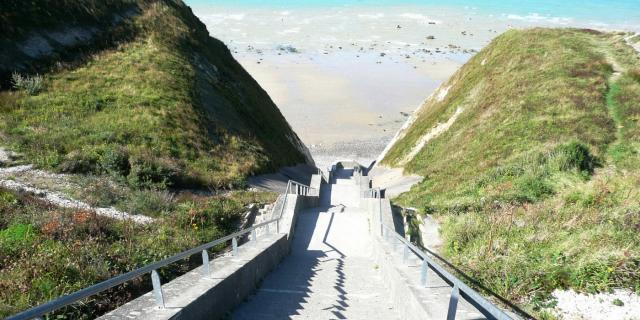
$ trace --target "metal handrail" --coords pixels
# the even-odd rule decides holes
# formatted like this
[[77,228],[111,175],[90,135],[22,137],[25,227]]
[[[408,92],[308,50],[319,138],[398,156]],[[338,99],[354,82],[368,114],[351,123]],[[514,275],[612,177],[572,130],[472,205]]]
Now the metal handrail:
[[[287,194],[307,195],[310,188],[303,184],[289,180],[284,197],[283,205],[277,218],[272,219],[234,233],[224,237],[188,250],[182,252],[160,261],[149,264],[145,266],[72,293],[8,317],[7,320],[16,320],[31,319],[43,316],[49,313],[91,296],[149,273],[151,273],[153,291],[158,307],[164,308],[164,297],[159,276],[157,270],[170,264],[189,257],[199,252],[202,252],[203,267],[203,277],[208,277],[212,274],[208,263],[210,262],[207,250],[215,246],[225,243],[230,240],[232,241],[232,256],[238,255],[238,246],[237,239],[242,236],[251,233],[251,242],[257,241],[257,229],[265,227],[268,235],[270,232],[269,224],[276,223],[276,234],[279,234],[279,222],[283,215],[287,202]],[[290,193],[294,191],[295,185],[295,193]]]
[[381,199],[382,197],[382,193],[381,188],[377,187],[379,188],[372,188],[362,191],[362,197],[365,198]]
[[388,240],[390,233],[394,240],[400,241],[404,245],[403,260],[406,263],[410,251],[422,259],[422,264],[420,278],[420,282],[422,286],[426,286],[428,269],[431,269],[441,276],[447,282],[452,286],[452,291],[449,304],[447,319],[451,320],[455,319],[458,301],[460,295],[485,316],[489,319],[508,320],[512,318],[481,295],[437,263],[427,254],[396,232],[394,228],[387,225],[380,221],[382,228],[382,238]]
[[362,197],[365,198],[377,199],[379,203],[379,220],[381,237],[388,240],[390,232],[394,239],[399,241],[404,245],[403,260],[406,264],[410,250],[422,259],[420,282],[422,286],[426,286],[427,277],[427,273],[429,269],[433,270],[452,286],[452,292],[450,300],[447,318],[453,320],[456,314],[458,300],[458,296],[461,295],[480,312],[489,319],[507,320],[512,318],[503,311],[487,300],[481,295],[434,261],[429,255],[396,232],[394,227],[390,227],[383,222],[382,215],[382,192],[380,188],[372,188],[363,191]]
[[329,177],[327,177],[327,176],[324,172],[324,171],[318,168],[318,173],[324,181],[328,184],[330,183]]
[[[307,196],[309,194],[309,190],[314,189],[307,185],[302,184],[294,181],[293,180],[289,180],[285,194],[295,194]],[[295,190],[293,189],[295,186]]]

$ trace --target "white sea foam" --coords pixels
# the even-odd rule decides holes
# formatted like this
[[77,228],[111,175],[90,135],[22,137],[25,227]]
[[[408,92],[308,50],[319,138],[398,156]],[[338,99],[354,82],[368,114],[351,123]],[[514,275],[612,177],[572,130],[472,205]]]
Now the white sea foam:
[[373,14],[358,14],[359,19],[360,18],[367,19],[380,19],[385,17],[384,13],[377,13]]
[[215,25],[226,22],[227,21],[243,21],[246,16],[246,14],[242,13],[239,13],[235,14],[210,14],[202,15],[201,18],[205,23],[206,24],[210,24]]
[[435,20],[426,15],[414,13],[404,13],[399,15],[401,17],[407,19],[416,20],[422,23],[426,24],[430,22],[435,22],[435,23],[440,25],[441,21]]
[[229,20],[233,20],[240,21],[244,19],[246,15],[247,14],[241,13],[237,14],[229,14],[225,16],[225,19]]
[[295,34],[300,33],[301,29],[300,27],[297,27],[293,28],[287,29],[277,32],[277,33],[281,35],[291,34]]
[[561,25],[567,25],[573,23],[575,19],[568,17],[564,17],[544,16],[537,13],[533,13],[526,15],[509,14],[505,17],[510,20],[516,20],[520,21],[540,23],[540,22],[545,23],[549,23]]

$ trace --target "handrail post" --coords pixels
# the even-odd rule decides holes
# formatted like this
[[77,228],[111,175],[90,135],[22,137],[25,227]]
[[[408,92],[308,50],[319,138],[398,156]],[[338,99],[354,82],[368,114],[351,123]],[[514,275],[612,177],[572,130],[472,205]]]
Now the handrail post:
[[447,320],[455,320],[455,318],[457,310],[457,306],[459,298],[459,289],[457,285],[453,286],[451,295],[449,305],[447,317]]
[[383,199],[379,198],[379,220],[381,232],[381,235],[383,232],[383,226],[382,209],[382,200]]
[[234,237],[232,239],[232,254],[233,256],[237,256],[238,252],[238,248],[237,239],[238,238]]
[[276,220],[276,234],[280,234],[280,220],[278,220],[280,219]]
[[202,251],[203,268],[202,271],[204,277],[209,277],[210,275],[210,267],[208,251],[206,249]]
[[420,281],[421,285],[426,287],[428,274],[428,271],[429,265],[425,258],[422,262],[421,270],[421,274]]
[[160,309],[164,309],[165,307],[164,299],[162,289],[160,278],[156,270],[152,270],[151,275],[152,284],[153,288],[153,293],[155,298],[156,304]]
[[256,229],[253,229],[251,233],[251,241],[252,241],[254,246],[258,245],[257,244],[257,233]]

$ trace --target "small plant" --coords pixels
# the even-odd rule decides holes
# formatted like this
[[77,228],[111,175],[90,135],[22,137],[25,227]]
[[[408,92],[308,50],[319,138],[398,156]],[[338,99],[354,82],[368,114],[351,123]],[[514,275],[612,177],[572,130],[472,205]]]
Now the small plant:
[[165,161],[161,161],[153,160],[148,157],[146,158],[135,158],[129,160],[130,166],[128,178],[129,183],[132,187],[142,189],[172,187],[177,181],[181,171],[172,163],[169,160]]
[[85,174],[98,173],[98,155],[92,152],[73,151],[65,156],[64,160],[60,164],[58,169],[62,172],[68,173]]
[[613,305],[618,306],[624,306],[624,302],[621,300],[617,298],[612,301],[612,303]]
[[129,162],[129,156],[124,148],[113,147],[106,150],[100,159],[100,164],[103,170],[113,175],[120,176],[127,176],[129,173],[131,168]]
[[12,83],[14,88],[20,90],[24,90],[30,95],[36,95],[41,92],[44,86],[43,81],[43,77],[37,73],[35,76],[23,76],[15,71],[12,75]]

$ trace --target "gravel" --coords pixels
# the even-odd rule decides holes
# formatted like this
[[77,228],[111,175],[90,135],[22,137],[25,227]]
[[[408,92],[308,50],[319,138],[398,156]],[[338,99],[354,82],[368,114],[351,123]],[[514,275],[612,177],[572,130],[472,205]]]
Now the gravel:
[[44,180],[56,183],[58,188],[67,188],[69,185],[65,175],[51,173],[39,170],[35,170],[31,165],[22,165],[6,168],[0,168],[0,186],[10,190],[32,194],[53,205],[63,208],[82,210],[94,210],[96,214],[119,220],[128,220],[142,224],[153,222],[153,218],[140,215],[134,215],[123,212],[113,208],[100,208],[92,207],[88,204],[84,202],[72,199],[61,193],[54,191],[36,187],[31,182]]
[[[628,290],[621,289],[617,289],[610,293],[588,294],[578,293],[572,290],[555,290],[552,294],[557,301],[557,305],[550,312],[566,320],[599,319],[640,320],[640,296]],[[613,303],[617,299],[616,303],[623,305],[617,305]]]

